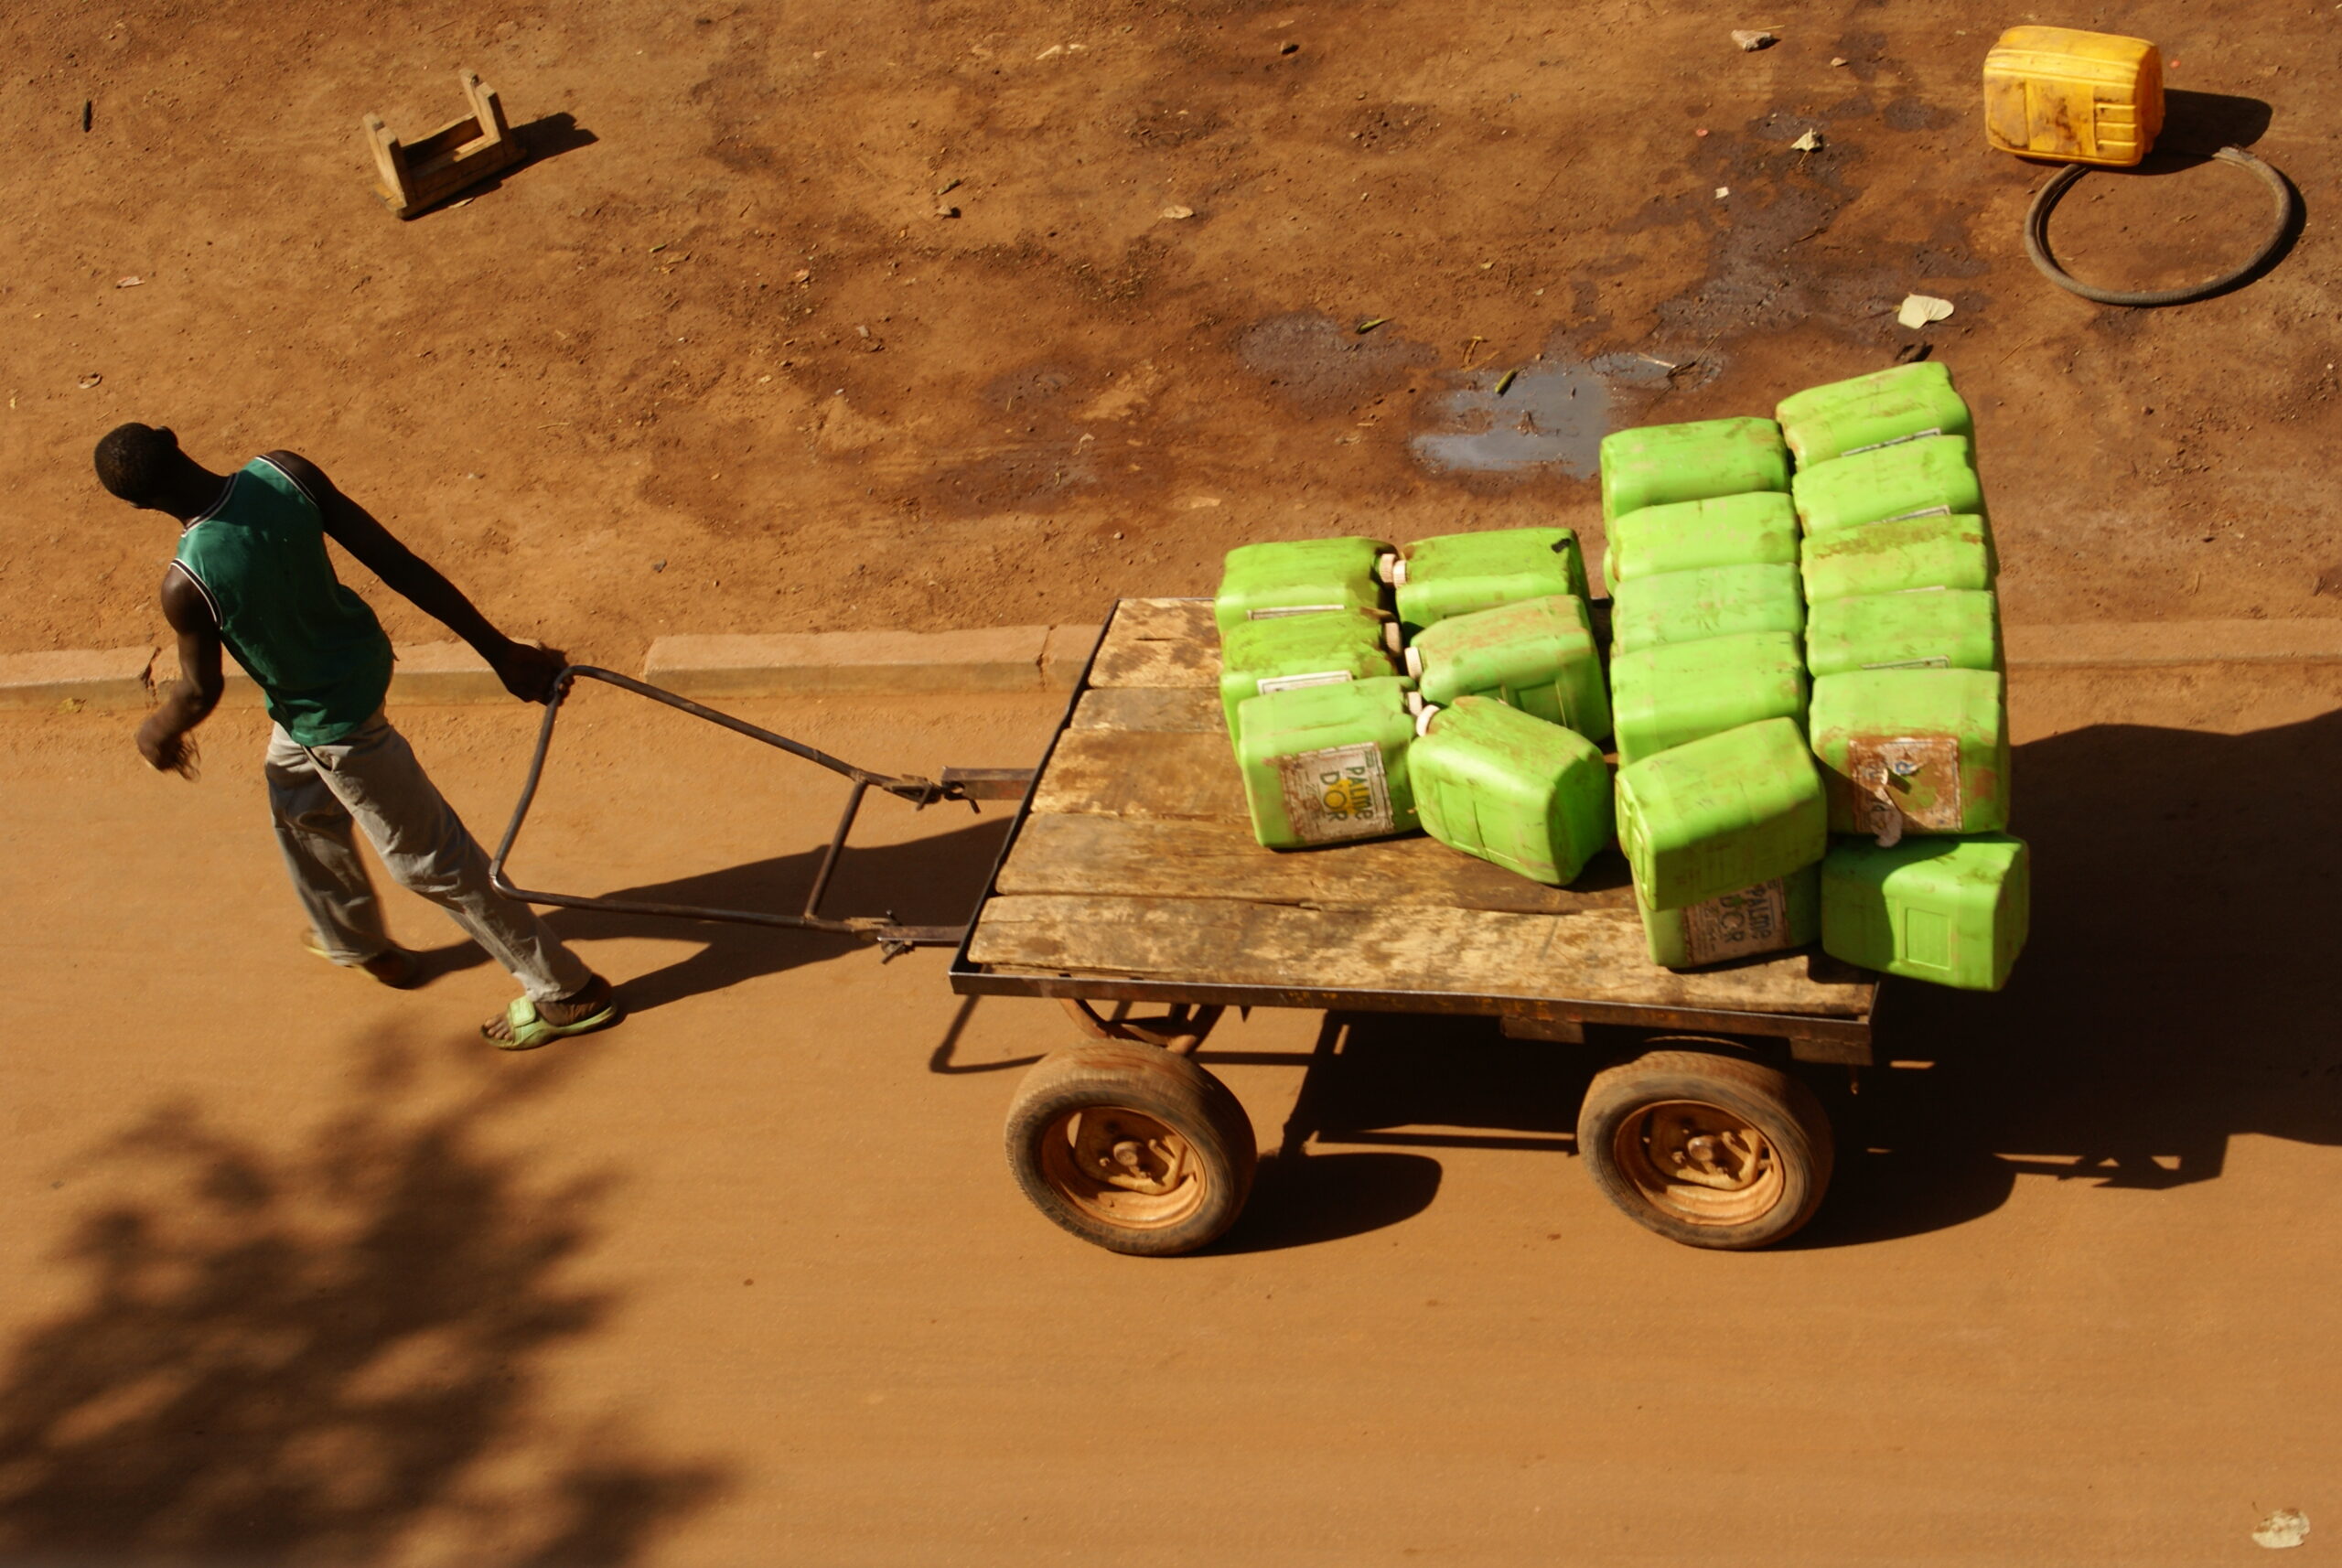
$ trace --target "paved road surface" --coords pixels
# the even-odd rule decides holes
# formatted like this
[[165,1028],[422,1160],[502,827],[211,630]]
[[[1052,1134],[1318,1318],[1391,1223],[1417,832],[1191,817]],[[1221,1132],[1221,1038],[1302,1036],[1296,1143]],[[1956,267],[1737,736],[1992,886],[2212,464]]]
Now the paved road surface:
[[[0,739],[0,908],[7,912],[0,1127],[0,1554],[10,1560],[625,1563],[2207,1563],[2251,1555],[2251,1527],[2282,1506],[2335,1523],[2341,1121],[2328,972],[2341,676],[2157,672],[2023,682],[2018,818],[2043,854],[2035,949],[2001,999],[1909,995],[1896,1070],[1852,1101],[1837,1192],[1800,1245],[1767,1255],[1710,1257],[1660,1242],[1606,1208],[1570,1154],[1578,1056],[1470,1028],[1354,1027],[1311,1081],[1306,1151],[1270,1163],[1246,1223],[1211,1256],[1143,1263],[1083,1248],[1023,1206],[997,1147],[1016,1064],[1067,1037],[1047,1004],[955,1000],[934,952],[895,962],[829,941],[599,918],[561,922],[634,1002],[622,1031],[515,1058],[468,1037],[508,994],[502,977],[449,946],[426,990],[396,995],[305,956],[262,815],[253,719],[215,721],[199,786],[145,775],[117,717],[10,717]],[[786,897],[829,821],[829,781],[741,742],[594,693],[565,736],[526,868],[540,884],[747,900]],[[1017,764],[1037,749],[1054,704],[1004,699],[847,710],[758,703],[753,715],[875,765]],[[947,919],[980,882],[999,819],[876,806],[837,900]],[[508,807],[532,721],[518,711],[408,714],[416,745],[483,832]],[[1320,1021],[1263,1015],[1215,1038],[1219,1069],[1276,1144]],[[402,894],[396,929],[426,946],[450,931]]]

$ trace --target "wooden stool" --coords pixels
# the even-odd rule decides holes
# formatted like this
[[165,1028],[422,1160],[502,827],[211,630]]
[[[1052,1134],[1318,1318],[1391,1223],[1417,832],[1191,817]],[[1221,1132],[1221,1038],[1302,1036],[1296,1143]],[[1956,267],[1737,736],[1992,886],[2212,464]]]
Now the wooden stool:
[[473,113],[410,145],[392,137],[379,114],[368,114],[362,122],[379,173],[378,192],[395,216],[407,220],[455,193],[520,163],[522,151],[509,126],[497,94],[484,85],[474,71],[460,71],[458,80]]

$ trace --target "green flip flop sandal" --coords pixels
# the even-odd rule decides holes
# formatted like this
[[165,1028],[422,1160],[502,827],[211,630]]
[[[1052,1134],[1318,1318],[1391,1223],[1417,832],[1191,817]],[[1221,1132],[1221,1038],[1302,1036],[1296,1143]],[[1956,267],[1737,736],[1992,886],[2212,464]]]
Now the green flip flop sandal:
[[595,1013],[567,1025],[556,1025],[543,1018],[529,997],[521,996],[509,1004],[503,1018],[510,1037],[501,1039],[489,1033],[489,1026],[482,1026],[481,1036],[499,1049],[512,1051],[532,1050],[555,1039],[583,1035],[608,1027],[620,1021],[620,1007],[615,997]]

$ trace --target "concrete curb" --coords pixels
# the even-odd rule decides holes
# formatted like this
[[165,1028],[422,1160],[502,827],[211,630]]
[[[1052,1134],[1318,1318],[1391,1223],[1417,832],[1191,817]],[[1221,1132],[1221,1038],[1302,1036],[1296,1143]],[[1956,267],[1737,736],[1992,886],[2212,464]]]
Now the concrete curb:
[[2233,663],[2342,663],[2342,619],[2321,620],[2204,620],[2135,624],[2091,623],[2046,627],[2008,627],[2004,633],[2006,661],[2011,669],[2111,669]]
[[[706,699],[802,695],[1015,693],[1071,690],[1100,633],[1096,626],[1027,626],[931,633],[881,632],[675,636],[656,639],[645,662],[644,680],[687,695]],[[2229,664],[2342,664],[2342,619],[2218,620],[2010,627],[2004,633],[2011,670],[2112,670]],[[151,648],[0,654],[0,709],[121,712],[147,708],[176,672],[176,663]],[[510,702],[492,671],[463,642],[403,645],[390,692],[391,702],[409,707]],[[222,706],[257,708],[261,698],[253,682],[231,665]]]
[[150,703],[148,674],[156,651],[151,646],[102,650],[70,650],[0,655],[0,708],[121,711],[146,706]]
[[654,640],[645,661],[644,681],[693,698],[931,693],[1013,693],[1071,689],[1100,632],[1097,627],[1025,626],[935,633],[858,632],[816,634],[671,636]]

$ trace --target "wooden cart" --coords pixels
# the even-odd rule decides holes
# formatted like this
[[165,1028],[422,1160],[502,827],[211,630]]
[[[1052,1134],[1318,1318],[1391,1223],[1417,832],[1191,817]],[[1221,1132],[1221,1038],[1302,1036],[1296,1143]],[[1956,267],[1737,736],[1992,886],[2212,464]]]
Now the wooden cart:
[[1680,974],[1650,963],[1623,861],[1613,851],[1570,888],[1550,889],[1417,836],[1277,854],[1254,843],[1219,705],[1218,642],[1208,599],[1145,599],[1119,604],[1019,813],[950,973],[957,993],[1058,998],[1086,1037],[1036,1064],[1018,1091],[1006,1131],[1013,1172],[1036,1207],[1075,1235],[1119,1251],[1166,1256],[1204,1246],[1232,1224],[1245,1202],[1256,1155],[1249,1118],[1193,1055],[1228,1006],[1495,1016],[1508,1035],[1604,1047],[1616,1059],[1594,1079],[1578,1114],[1577,1146],[1603,1194],[1637,1221],[1685,1244],[1746,1250],[1783,1239],[1811,1217],[1829,1181],[1832,1144],[1827,1112],[1799,1076],[1800,1064],[1869,1065],[1879,977],[1807,952]]

